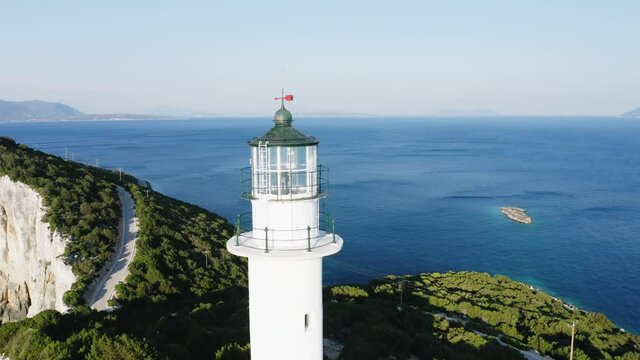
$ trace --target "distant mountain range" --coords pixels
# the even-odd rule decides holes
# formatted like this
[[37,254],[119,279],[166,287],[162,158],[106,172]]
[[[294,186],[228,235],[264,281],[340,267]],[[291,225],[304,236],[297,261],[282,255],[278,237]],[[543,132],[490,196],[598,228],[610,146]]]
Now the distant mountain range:
[[52,119],[75,118],[83,116],[83,113],[67,105],[59,103],[53,103],[37,100],[16,102],[0,100],[0,121],[15,121],[41,119]]
[[623,117],[640,117],[640,108],[637,108],[637,109],[630,111],[621,115]]
[[[47,120],[120,120],[143,119],[160,119],[206,117],[217,115],[191,112],[186,110],[167,107],[155,107],[153,113],[158,115],[118,113],[104,114],[86,114],[70,106],[60,103],[48,102],[39,100],[23,101],[10,101],[0,100],[0,122],[29,121],[38,120],[42,121]],[[496,116],[503,115],[492,109],[475,109],[473,110],[446,110],[435,112],[430,116],[447,117],[463,117]],[[333,112],[308,112],[298,114],[304,116],[375,116],[370,114]],[[623,117],[640,117],[640,108],[619,115]]]
[[367,117],[376,116],[372,114],[361,113],[341,112],[334,112],[328,111],[326,112],[303,112],[295,115],[303,116],[307,116],[311,117],[315,116],[322,117],[342,117],[340,116],[349,117]]
[[492,109],[475,109],[471,110],[444,110],[433,113],[432,116],[453,117],[458,117],[481,116],[501,116],[502,114]]
[[162,119],[168,117],[155,115],[129,114],[85,114],[80,111],[62,103],[55,103],[38,100],[24,101],[8,101],[0,100],[0,122],[28,121],[33,120],[117,120],[140,119]]

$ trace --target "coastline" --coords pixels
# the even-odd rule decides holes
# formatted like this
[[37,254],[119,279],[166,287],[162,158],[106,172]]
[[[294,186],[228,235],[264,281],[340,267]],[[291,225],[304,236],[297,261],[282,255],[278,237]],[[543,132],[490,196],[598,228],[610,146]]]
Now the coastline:
[[[536,127],[518,123],[518,129],[496,127],[486,135],[479,126],[470,138],[462,137],[460,142],[439,144],[439,139],[453,131],[468,130],[472,123],[445,125],[428,122],[403,122],[400,128],[396,122],[374,120],[370,125],[373,132],[363,133],[362,141],[338,147],[345,159],[344,164],[336,162],[334,153],[322,160],[332,169],[332,176],[344,178],[330,188],[348,207],[335,213],[340,229],[349,229],[351,242],[340,259],[386,273],[406,273],[453,269],[464,269],[503,274],[532,285],[585,310],[603,312],[621,327],[637,333],[640,329],[639,314],[624,311],[638,304],[637,269],[629,268],[638,258],[631,231],[639,228],[628,216],[603,210],[583,211],[596,205],[580,192],[593,189],[600,176],[580,182],[580,191],[566,187],[551,172],[561,164],[553,160],[524,172],[519,156],[537,142]],[[101,165],[125,170],[153,182],[164,193],[222,213],[229,219],[236,217],[233,208],[238,196],[236,170],[227,164],[245,161],[234,157],[235,153],[244,151],[244,144],[234,147],[225,145],[228,137],[244,140],[247,126],[240,122],[205,121],[185,124],[179,121],[152,122],[134,121],[78,125],[70,123],[0,125],[1,132],[51,153],[64,154],[66,144],[79,160],[92,162],[99,157]],[[640,150],[638,146],[625,141],[640,128],[628,121],[614,120],[613,130],[607,119],[577,127],[576,136],[588,135],[608,145],[598,149],[617,149],[622,144]],[[306,125],[344,141],[361,126],[338,124],[336,120],[305,120]],[[503,204],[519,204],[532,211],[535,223],[530,226],[511,225],[497,209]],[[620,192],[607,190],[603,206],[625,205],[626,212],[637,211],[637,192]],[[497,163],[502,170],[494,175],[501,182],[491,181],[480,186],[466,182],[458,184],[454,179],[485,179],[487,169],[482,163],[510,153],[508,163]],[[407,146],[377,151],[373,140],[388,129],[395,129],[398,136],[389,139],[407,139]],[[352,194],[355,188],[361,194],[375,192],[394,209],[364,208]],[[580,123],[576,120],[549,128],[543,140],[551,141]],[[402,176],[370,170],[380,161],[392,161],[395,170],[403,170]],[[598,228],[611,228],[615,242],[627,244],[623,248],[612,246],[613,240],[596,241],[599,236]],[[364,281],[362,276],[336,273],[328,276],[341,282]],[[501,149],[518,143],[510,142],[525,134],[531,139],[514,152]],[[390,248],[386,243],[393,233],[403,231],[408,238]],[[578,138],[568,144],[556,144],[569,153],[584,148]],[[615,158],[603,167],[617,180]],[[356,245],[367,243],[367,255],[353,255]],[[434,149],[416,146],[418,140],[438,144]],[[504,138],[505,142],[495,143],[486,136],[497,133]],[[400,264],[392,265],[385,258],[404,255]],[[427,173],[416,168],[424,162],[435,166]],[[589,165],[576,158],[576,174]],[[609,154],[587,149],[587,154],[603,157]],[[376,182],[362,181],[363,175],[378,177]],[[429,192],[406,190],[427,185]],[[388,189],[394,191],[394,199],[380,192]],[[125,134],[139,134],[134,144]],[[619,161],[629,161],[628,155],[620,154]],[[371,157],[362,157],[363,151],[373,151]],[[161,162],[156,160],[154,153],[164,154]],[[409,224],[424,224],[425,231]],[[574,246],[578,242],[586,244],[586,249]],[[366,240],[373,233],[379,240]],[[130,155],[133,150],[139,155],[134,160]],[[183,145],[184,152],[171,150]],[[541,156],[549,153],[540,146]],[[364,174],[350,178],[351,172]],[[560,262],[560,254],[570,257]],[[491,151],[477,151],[478,146]],[[465,195],[460,198],[449,198],[453,195]],[[618,128],[623,122],[631,125]],[[567,228],[568,221],[576,225]]]

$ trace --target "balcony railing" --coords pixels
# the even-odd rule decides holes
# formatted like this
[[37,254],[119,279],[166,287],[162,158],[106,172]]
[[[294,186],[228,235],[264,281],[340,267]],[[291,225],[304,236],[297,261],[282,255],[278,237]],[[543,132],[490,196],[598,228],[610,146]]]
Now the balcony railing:
[[277,229],[265,227],[261,229],[253,227],[251,219],[251,213],[246,213],[237,215],[234,237],[236,241],[236,246],[243,246],[258,250],[262,250],[266,253],[273,251],[298,251],[302,250],[311,251],[331,244],[335,244],[337,240],[337,236],[335,231],[336,223],[328,212],[320,212],[319,226],[315,227],[308,226],[300,229]]
[[306,199],[327,196],[329,185],[329,169],[319,164],[317,171],[295,170],[273,170],[255,171],[250,167],[241,169],[241,197],[250,200],[261,198],[276,200],[289,200]]

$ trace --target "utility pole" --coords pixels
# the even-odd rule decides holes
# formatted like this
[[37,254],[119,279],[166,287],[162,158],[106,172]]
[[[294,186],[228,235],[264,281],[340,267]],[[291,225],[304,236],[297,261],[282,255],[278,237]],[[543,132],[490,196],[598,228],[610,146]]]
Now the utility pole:
[[403,309],[403,296],[404,284],[406,281],[407,280],[402,280],[398,282],[400,294],[400,303],[398,307],[398,311],[402,311]]
[[205,256],[205,267],[208,268],[208,255],[210,254],[210,250],[203,250],[202,252]]
[[571,340],[570,355],[570,360],[574,359],[573,358],[574,343],[575,329],[575,321],[573,321],[571,326],[572,328]]
[[119,180],[122,181],[122,168],[119,168]]
[[145,190],[146,196],[147,201],[149,197],[149,189],[147,189]]

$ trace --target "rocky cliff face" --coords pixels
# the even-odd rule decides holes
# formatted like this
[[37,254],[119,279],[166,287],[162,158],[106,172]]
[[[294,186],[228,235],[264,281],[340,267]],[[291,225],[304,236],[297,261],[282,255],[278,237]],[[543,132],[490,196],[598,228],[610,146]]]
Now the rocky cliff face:
[[70,266],[64,264],[61,257],[65,249],[66,241],[60,234],[52,232],[47,224],[41,221],[44,213],[41,196],[25,184],[11,181],[7,176],[0,176],[0,323],[32,316],[45,309],[55,309],[63,312],[68,309],[63,303],[62,298],[65,291],[69,290],[75,279]]

